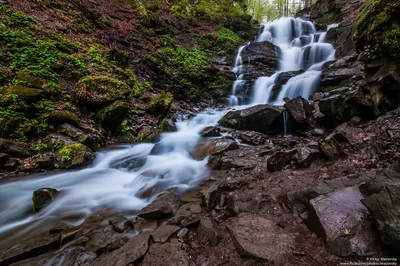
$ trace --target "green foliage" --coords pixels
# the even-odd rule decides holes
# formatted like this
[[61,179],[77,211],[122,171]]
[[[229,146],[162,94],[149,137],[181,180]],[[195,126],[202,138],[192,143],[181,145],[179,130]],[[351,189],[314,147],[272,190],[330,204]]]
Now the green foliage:
[[171,6],[170,10],[175,16],[184,19],[201,19],[207,18],[219,20],[224,19],[228,17],[233,17],[239,15],[243,15],[244,13],[243,8],[231,1],[223,0],[211,0],[213,1],[205,0],[200,0],[196,5],[192,5],[186,0],[182,0],[177,3]]
[[222,26],[217,34],[211,33],[204,36],[199,40],[199,44],[208,51],[216,51],[215,54],[224,54],[233,55],[234,51],[244,42],[236,33],[229,29]]
[[35,144],[31,145],[30,149],[36,152],[40,152],[47,149],[48,148],[48,144],[46,143],[37,143],[39,144]]

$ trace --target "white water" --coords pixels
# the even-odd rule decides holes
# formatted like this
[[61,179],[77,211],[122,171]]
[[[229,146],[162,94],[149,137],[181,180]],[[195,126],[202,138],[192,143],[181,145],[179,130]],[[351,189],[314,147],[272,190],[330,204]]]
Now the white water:
[[[144,143],[135,145],[126,145],[97,153],[96,161],[88,169],[58,173],[50,173],[25,177],[13,182],[0,184],[0,246],[7,244],[16,239],[44,229],[48,225],[60,220],[75,226],[81,223],[89,216],[100,212],[107,207],[114,211],[128,216],[132,215],[154,199],[161,192],[172,187],[178,187],[181,192],[194,187],[208,174],[207,159],[200,161],[193,159],[189,152],[199,140],[201,130],[208,126],[216,125],[218,121],[227,111],[210,110],[199,114],[191,119],[177,123],[177,132],[163,134],[157,144]],[[272,89],[280,72],[301,69],[307,64],[306,72],[293,78],[284,86],[274,104],[280,104],[285,96],[293,98],[301,94],[306,99],[316,88],[323,63],[334,58],[334,48],[323,42],[323,34],[318,34],[312,24],[298,19],[283,18],[265,25],[264,30],[258,37],[258,41],[268,40],[279,46],[283,52],[278,72],[270,77],[260,77],[255,84],[251,104],[270,103]],[[54,188],[62,192],[55,201],[37,214],[32,214],[32,193],[37,189],[46,187]],[[232,88],[230,103],[238,109],[246,106],[237,106],[240,102],[237,94],[245,88],[246,82],[243,78],[243,61],[242,56],[243,46],[239,50],[232,69],[237,75],[237,79]],[[289,134],[289,125],[285,125],[285,133]]]

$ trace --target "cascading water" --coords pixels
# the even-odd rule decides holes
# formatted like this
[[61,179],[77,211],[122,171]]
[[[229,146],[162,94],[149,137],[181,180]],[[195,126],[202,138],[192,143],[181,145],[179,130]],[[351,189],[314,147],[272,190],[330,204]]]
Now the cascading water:
[[[130,217],[151,201],[161,192],[172,187],[177,187],[181,192],[197,185],[199,181],[207,175],[207,159],[199,161],[190,156],[190,151],[200,139],[200,131],[208,126],[216,125],[218,121],[227,111],[210,110],[199,114],[191,119],[177,123],[177,132],[163,134],[157,144],[147,143],[121,146],[106,151],[98,152],[95,162],[87,169],[62,173],[50,173],[31,176],[0,185],[0,246],[12,243],[13,240],[34,233],[57,221],[78,225],[89,216],[107,208]],[[334,59],[334,50],[332,46],[323,42],[325,35],[317,33],[312,23],[297,19],[283,18],[264,25],[264,29],[257,41],[269,41],[280,47],[282,54],[279,71],[270,77],[259,77],[254,86],[252,104],[267,103],[281,104],[285,97],[295,97],[301,94],[305,99],[314,91],[317,85],[322,66],[326,61]],[[55,188],[61,192],[54,202],[36,214],[32,214],[32,194],[34,190],[45,187]],[[240,102],[237,96],[245,87],[242,53],[244,46],[239,49],[233,69],[238,77],[232,88],[231,105],[238,105]],[[278,75],[282,72],[305,69],[303,74],[293,77],[282,88],[276,100],[270,101]],[[288,124],[285,133],[291,133]],[[235,106],[237,110],[246,106]]]

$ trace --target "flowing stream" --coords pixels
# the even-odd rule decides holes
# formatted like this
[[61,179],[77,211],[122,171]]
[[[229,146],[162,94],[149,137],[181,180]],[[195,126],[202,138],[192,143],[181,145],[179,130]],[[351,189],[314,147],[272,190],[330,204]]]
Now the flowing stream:
[[[175,186],[182,192],[196,186],[202,179],[208,175],[207,158],[200,161],[196,160],[190,155],[190,151],[201,138],[200,133],[205,127],[216,125],[228,110],[225,110],[207,110],[190,119],[177,122],[177,132],[161,134],[157,144],[145,143],[133,145],[123,145],[97,152],[97,158],[91,166],[83,170],[32,175],[10,182],[0,184],[0,246],[8,244],[15,239],[26,236],[33,232],[43,230],[47,226],[57,221],[62,221],[72,225],[80,225],[88,216],[98,213],[107,208],[130,217],[150,202],[161,192]],[[326,33],[317,33],[313,24],[300,19],[282,18],[276,21],[263,25],[263,32],[258,36],[257,41],[269,41],[280,47],[282,54],[278,72],[270,77],[259,77],[254,86],[250,105],[265,103],[281,105],[285,97],[293,98],[300,95],[307,99],[317,88],[322,67],[325,62],[334,59],[335,52],[331,44],[324,43]],[[229,104],[235,108],[245,108],[236,94],[247,85],[243,77],[244,72],[242,54],[244,46],[239,49],[232,69],[237,75],[237,79],[232,88],[232,95],[229,99]],[[36,214],[32,214],[32,193],[37,189],[46,187],[55,188],[61,192],[55,201]],[[271,102],[272,88],[276,83],[276,79],[281,72],[305,70],[305,72],[290,79],[282,88],[276,100]],[[290,125],[285,124],[285,133],[290,134]]]

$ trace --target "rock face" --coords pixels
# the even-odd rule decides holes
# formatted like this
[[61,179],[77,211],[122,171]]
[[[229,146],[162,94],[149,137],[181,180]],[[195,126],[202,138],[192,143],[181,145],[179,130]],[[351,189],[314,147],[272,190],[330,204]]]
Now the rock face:
[[155,200],[140,211],[137,216],[144,219],[151,220],[156,220],[168,217],[176,213],[176,212],[180,206],[180,199],[177,197],[175,189],[171,189],[165,193],[159,195]]
[[234,241],[238,253],[242,256],[263,260],[274,265],[282,265],[288,255],[291,254],[291,249],[294,244],[294,239],[292,235],[289,235],[283,232],[283,229],[278,226],[273,222],[262,217],[252,214],[243,214],[238,217],[233,219],[228,226],[229,231]]
[[274,106],[266,105],[257,105],[247,109],[228,112],[219,122],[222,126],[242,130],[253,130],[261,133],[270,134],[276,133],[282,130],[283,126],[281,126],[282,114],[282,109]]
[[33,203],[33,210],[35,213],[38,212],[52,202],[56,197],[58,193],[59,192],[55,189],[49,188],[42,188],[35,191],[34,191],[32,199]]
[[149,247],[149,243],[150,233],[145,232],[131,238],[125,245],[118,249],[106,255],[101,256],[90,265],[97,266],[107,266],[111,265],[118,266],[125,266],[136,261],[145,255]]
[[320,85],[323,87],[333,87],[342,85],[347,85],[347,83],[351,78],[358,79],[362,78],[363,74],[363,67],[361,63],[357,61],[356,54],[342,58],[331,64],[326,67],[324,67],[321,76],[321,81]]
[[377,253],[379,245],[378,236],[369,220],[369,212],[365,206],[361,203],[363,197],[358,188],[353,187],[349,187],[338,191],[330,195],[322,196],[315,198],[310,201],[310,209],[308,219],[308,225],[311,230],[323,237],[330,252],[338,256],[344,257],[353,255],[364,256],[370,256]]

